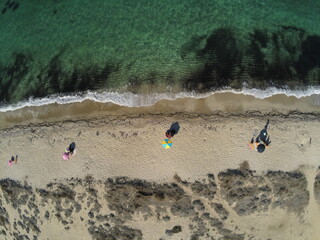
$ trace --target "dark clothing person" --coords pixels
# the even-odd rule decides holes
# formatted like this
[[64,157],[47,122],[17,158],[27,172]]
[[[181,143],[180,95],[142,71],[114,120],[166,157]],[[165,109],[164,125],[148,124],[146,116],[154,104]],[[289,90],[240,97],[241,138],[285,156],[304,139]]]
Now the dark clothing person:
[[76,147],[75,144],[75,142],[72,142],[69,146],[69,151],[72,155]]
[[180,128],[180,127],[178,122],[174,122],[166,132],[166,137],[170,139],[172,137],[176,134],[177,134]]
[[269,120],[267,120],[267,124],[265,125],[264,129],[262,129],[258,137],[259,140],[265,142],[268,146],[270,142],[271,143],[269,139],[268,132],[267,134],[267,129],[269,124]]
[[254,137],[251,139],[250,146],[252,149],[256,149],[258,152],[263,153],[267,146],[268,147],[271,143],[270,138],[267,132],[267,129],[269,124],[269,120],[267,120],[267,124],[265,125],[264,129],[261,130],[259,135],[254,141]]
[[67,147],[64,154],[63,155],[63,159],[65,160],[70,159],[71,156],[75,155],[76,151],[76,146],[74,142],[73,142],[68,146],[70,147]]

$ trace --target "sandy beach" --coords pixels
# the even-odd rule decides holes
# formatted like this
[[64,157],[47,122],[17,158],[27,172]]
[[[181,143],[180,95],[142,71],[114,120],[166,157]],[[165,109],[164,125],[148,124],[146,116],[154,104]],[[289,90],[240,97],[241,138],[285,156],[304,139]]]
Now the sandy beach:
[[[319,154],[320,145],[319,134],[320,122],[316,113],[265,114],[249,112],[242,114],[208,114],[186,113],[165,114],[91,115],[83,119],[34,123],[1,129],[0,144],[2,164],[0,175],[0,195],[1,207],[0,230],[2,239],[193,239],[316,239],[319,235],[319,213],[320,189]],[[268,130],[272,143],[263,154],[250,150],[248,143],[254,133],[258,134],[265,124],[267,119],[271,119]],[[173,121],[178,121],[181,127],[179,133],[173,137],[173,147],[165,150],[161,145],[165,132]],[[61,158],[65,148],[74,141],[77,147],[76,155],[66,161]],[[19,157],[17,165],[8,166],[6,161],[17,153]]]
[[[107,0],[38,1],[4,0],[0,6],[0,240],[320,240],[320,27],[320,0],[301,1],[211,0],[160,1],[152,0],[129,1]],[[262,154],[250,148],[249,142],[253,136],[257,137],[268,121],[271,144]],[[174,122],[179,122],[180,130],[172,139],[172,147],[167,149],[162,146],[166,132]],[[75,143],[76,153],[69,160],[62,159],[70,143]],[[8,161],[18,155],[17,163]]]

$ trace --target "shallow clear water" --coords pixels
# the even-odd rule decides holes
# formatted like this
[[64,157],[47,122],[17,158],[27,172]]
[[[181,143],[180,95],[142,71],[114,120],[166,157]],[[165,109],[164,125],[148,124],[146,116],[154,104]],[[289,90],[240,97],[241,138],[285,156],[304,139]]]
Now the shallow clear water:
[[320,2],[314,1],[303,2],[299,1],[216,0],[157,1],[153,0],[121,1],[111,0],[94,2],[87,0],[59,1],[31,1],[9,0],[0,2],[0,33],[0,100],[3,111],[11,109],[12,104],[21,105],[30,98],[40,98],[35,105],[39,103],[48,104],[45,98],[49,96],[51,100],[57,96],[76,96],[77,101],[89,91],[100,95],[94,101],[114,102],[113,98],[109,98],[109,92],[138,93],[144,96],[165,93],[163,99],[172,94],[177,96],[183,92],[203,93],[215,91],[226,87],[238,90],[255,88],[259,89],[274,88],[298,89],[303,92],[306,86],[314,86],[316,90],[320,80],[320,51],[319,22]]

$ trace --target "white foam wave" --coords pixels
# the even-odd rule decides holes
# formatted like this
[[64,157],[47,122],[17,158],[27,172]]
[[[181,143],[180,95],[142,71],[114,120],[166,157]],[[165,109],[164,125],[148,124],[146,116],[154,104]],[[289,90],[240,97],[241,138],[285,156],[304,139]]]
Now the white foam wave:
[[264,90],[258,89],[252,88],[254,89],[248,89],[244,88],[240,91],[235,91],[233,90],[229,91],[235,93],[239,94],[250,95],[260,99],[271,97],[275,95],[285,95],[289,97],[292,96],[297,98],[308,97],[314,95],[319,95],[320,97],[320,87],[310,87],[302,89],[292,90],[288,88],[279,88],[271,87]]
[[320,87],[311,87],[301,90],[292,90],[283,88],[281,89],[272,87],[274,88],[268,88],[264,90],[258,89],[249,89],[245,88],[238,90],[228,88],[221,90],[204,93],[189,92],[169,93],[138,94],[127,92],[122,93],[105,91],[98,93],[89,91],[85,93],[80,93],[72,95],[53,95],[43,98],[31,98],[25,101],[20,102],[16,104],[12,104],[0,106],[0,112],[14,111],[22,108],[47,105],[52,104],[65,104],[81,102],[88,100],[105,103],[110,102],[122,106],[133,107],[148,106],[152,105],[161,100],[174,100],[180,98],[205,98],[218,93],[228,93],[248,95],[261,99],[272,97],[272,96],[281,94],[298,98],[306,97],[316,95],[320,103]]

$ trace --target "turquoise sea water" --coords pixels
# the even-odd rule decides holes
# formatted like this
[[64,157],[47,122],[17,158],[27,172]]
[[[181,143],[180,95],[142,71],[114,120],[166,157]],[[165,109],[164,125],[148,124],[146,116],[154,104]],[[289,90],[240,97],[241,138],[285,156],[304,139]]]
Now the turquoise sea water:
[[1,105],[17,103],[30,98],[44,98],[48,96],[81,94],[89,90],[94,93],[112,92],[153,93],[208,92],[227,87],[232,89],[253,88],[264,89],[270,87],[296,89],[303,89],[307,86],[319,87],[320,81],[320,2],[315,0],[306,1],[296,0],[275,0],[271,1],[255,0],[165,0],[161,1],[151,0],[106,0],[102,1],[80,0],[52,0],[44,1],[0,0],[0,99]]

